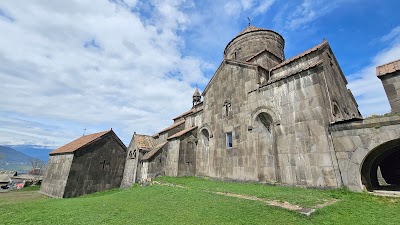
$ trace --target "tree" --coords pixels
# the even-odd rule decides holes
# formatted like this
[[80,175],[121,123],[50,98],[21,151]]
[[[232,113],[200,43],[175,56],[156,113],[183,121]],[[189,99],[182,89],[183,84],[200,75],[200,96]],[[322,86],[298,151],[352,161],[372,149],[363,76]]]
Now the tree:
[[30,162],[32,168],[30,172],[27,173],[30,174],[34,176],[36,180],[39,180],[41,176],[43,176],[46,167],[46,163],[38,159],[32,159]]

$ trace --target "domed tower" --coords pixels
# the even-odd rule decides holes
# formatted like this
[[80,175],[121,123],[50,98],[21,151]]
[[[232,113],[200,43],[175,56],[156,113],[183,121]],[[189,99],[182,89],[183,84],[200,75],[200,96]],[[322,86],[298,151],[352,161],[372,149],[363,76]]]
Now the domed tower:
[[229,42],[224,51],[224,58],[229,59],[257,64],[264,67],[264,68],[269,69],[285,60],[284,51],[284,47],[285,41],[281,35],[274,31],[255,27],[250,25]]
[[198,89],[197,87],[193,95],[193,106],[194,106],[201,102],[201,95]]

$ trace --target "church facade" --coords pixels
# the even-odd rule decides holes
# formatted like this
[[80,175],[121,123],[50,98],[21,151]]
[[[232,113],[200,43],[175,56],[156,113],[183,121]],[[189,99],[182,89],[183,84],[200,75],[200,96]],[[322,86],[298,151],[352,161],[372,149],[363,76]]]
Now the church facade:
[[[127,151],[122,187],[129,187],[134,183],[148,180],[157,176],[204,176],[216,179],[246,181],[312,187],[335,188],[346,186],[353,190],[372,189],[385,184],[377,180],[400,175],[400,171],[395,160],[384,164],[390,164],[389,169],[381,164],[388,157],[397,156],[400,151],[400,118],[397,114],[399,108],[393,108],[393,115],[389,115],[383,119],[363,119],[358,109],[357,103],[347,86],[347,81],[337,61],[329,44],[325,39],[318,45],[290,59],[285,59],[284,50],[285,42],[282,36],[274,31],[249,26],[236,36],[225,48],[223,61],[201,94],[197,89],[193,95],[193,105],[190,110],[173,119],[173,124],[153,136],[134,134]],[[393,62],[392,64],[399,67],[382,72],[381,79],[387,81],[391,95],[389,102],[398,101],[400,62]],[[389,181],[387,185],[400,185],[400,176]]]

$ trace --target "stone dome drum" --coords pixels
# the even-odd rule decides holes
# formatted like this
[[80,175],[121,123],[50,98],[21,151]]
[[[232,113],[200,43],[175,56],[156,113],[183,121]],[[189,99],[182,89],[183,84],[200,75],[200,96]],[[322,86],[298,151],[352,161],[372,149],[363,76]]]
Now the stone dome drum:
[[282,61],[286,60],[285,59],[284,54],[284,46],[285,42],[282,36],[275,31],[259,28],[253,26],[249,26],[241,32],[233,39],[229,42],[224,51],[224,59],[231,59],[241,61],[247,61],[251,57],[265,50],[269,51],[272,54],[278,58]]

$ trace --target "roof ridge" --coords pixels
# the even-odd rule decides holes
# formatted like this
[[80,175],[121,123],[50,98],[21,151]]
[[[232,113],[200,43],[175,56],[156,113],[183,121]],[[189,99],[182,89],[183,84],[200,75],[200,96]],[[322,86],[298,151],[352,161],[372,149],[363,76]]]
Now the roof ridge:
[[141,160],[147,160],[149,159],[163,147],[169,142],[167,141],[165,141],[161,143],[156,146],[150,151],[145,154]]
[[171,136],[167,138],[167,140],[171,140],[171,139],[179,137],[184,134],[193,130],[197,128],[197,126],[193,126],[195,127],[191,127],[178,132]]
[[269,70],[271,71],[279,68],[292,62],[297,59],[307,55],[319,49],[320,48],[324,47],[329,42],[325,39],[323,39],[323,41],[319,44],[294,56],[273,67]]
[[91,143],[101,137],[110,132],[114,132],[111,130],[106,130],[108,131],[104,131],[86,135],[80,137],[56,149],[50,152],[49,154],[67,153],[71,153]]
[[[178,121],[167,127],[160,131],[155,134],[156,135],[162,133],[163,133],[176,127],[177,126],[178,126],[184,123],[185,121],[185,119]],[[155,135],[151,136],[154,137],[154,136]]]

